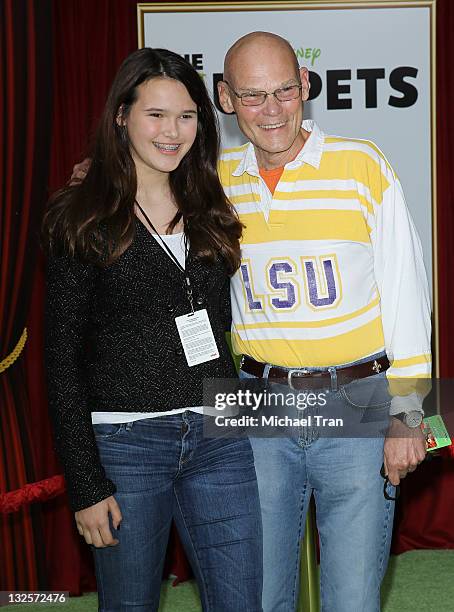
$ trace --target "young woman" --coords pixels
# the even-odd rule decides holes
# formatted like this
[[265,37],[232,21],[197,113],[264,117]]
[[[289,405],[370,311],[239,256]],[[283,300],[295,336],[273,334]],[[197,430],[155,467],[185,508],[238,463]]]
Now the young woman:
[[165,553],[171,521],[175,521],[198,582],[203,610],[214,612],[261,611],[261,526],[258,495],[250,443],[246,438],[204,437],[203,380],[236,376],[224,335],[230,320],[229,277],[239,266],[241,225],[227,202],[215,171],[219,141],[215,113],[200,75],[183,59],[170,51],[146,48],[133,53],[124,61],[113,83],[97,133],[87,176],[80,184],[66,187],[53,197],[43,223],[44,242],[49,255],[46,318],[46,357],[50,406],[58,454],[63,465],[78,531],[94,549],[100,611],[157,610]]

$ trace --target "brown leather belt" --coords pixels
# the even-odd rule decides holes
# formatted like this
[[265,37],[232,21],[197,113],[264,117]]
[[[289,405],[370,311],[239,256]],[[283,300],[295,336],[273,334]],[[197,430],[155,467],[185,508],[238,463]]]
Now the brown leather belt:
[[[328,369],[320,371],[310,371],[304,368],[284,369],[277,366],[271,366],[267,379],[283,384],[288,384],[291,388],[298,389],[329,388],[334,377]],[[371,376],[387,370],[390,364],[387,357],[384,356],[377,359],[364,362],[359,364],[348,366],[335,368],[337,382],[337,386],[344,385],[354,380]],[[262,379],[266,364],[256,361],[248,356],[243,356],[241,364],[241,369],[247,373]]]

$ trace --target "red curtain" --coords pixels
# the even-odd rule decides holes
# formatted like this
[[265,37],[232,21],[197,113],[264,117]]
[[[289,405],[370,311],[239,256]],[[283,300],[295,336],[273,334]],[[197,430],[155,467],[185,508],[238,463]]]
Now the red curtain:
[[120,64],[124,58],[138,47],[137,30],[137,0],[52,0],[53,12],[53,64],[52,68],[54,88],[51,163],[49,186],[51,192],[60,187],[68,180],[69,174],[75,161],[81,160],[87,145],[87,136],[90,135],[103,108],[109,87]]
[[437,102],[436,108],[437,118],[437,167],[438,189],[438,268],[439,280],[438,285],[439,301],[438,318],[440,333],[440,376],[446,378],[454,378],[454,345],[453,288],[450,282],[454,259],[454,158],[453,149],[454,127],[454,82],[452,76],[452,68],[454,61],[454,3],[450,0],[437,0],[437,84],[436,88]]
[[[51,75],[48,69],[51,58],[51,6],[49,0],[3,0],[0,6],[0,80],[2,91],[0,102],[0,160],[2,213],[0,219],[1,259],[0,312],[0,362],[13,352],[24,332],[30,299],[35,261],[33,255],[37,249],[37,231],[41,206],[46,197],[50,139],[49,125],[51,113]],[[34,435],[30,417],[32,410],[27,391],[28,387],[23,356],[19,354],[17,360],[0,373],[0,493],[13,490],[35,480]],[[32,506],[12,515],[0,515],[0,590],[17,589],[27,585],[31,590],[45,584],[46,574],[42,559],[41,516],[39,507]]]
[[[109,85],[122,59],[137,47],[136,0],[4,0],[1,5],[0,80],[4,91],[2,113],[8,120],[0,124],[0,167],[5,177],[2,183],[3,211],[0,223],[2,242],[2,282],[0,290],[0,360],[12,350],[22,331],[32,291],[28,319],[29,337],[24,357],[0,376],[0,492],[61,472],[52,450],[42,367],[42,336],[43,270],[31,233],[36,232],[45,199],[44,184],[47,180],[50,193],[67,180],[74,162],[83,159],[87,139],[101,111]],[[34,588],[37,583],[43,588],[68,590],[75,594],[95,586],[89,552],[78,536],[65,497],[61,496],[45,504],[35,506],[0,521],[0,590],[11,588]],[[454,367],[452,304],[452,289],[446,280],[454,263],[454,221],[453,154],[449,145],[454,135],[452,108],[454,86],[448,71],[454,59],[454,13],[452,0],[437,0],[437,120],[439,305],[441,373],[449,377]],[[448,514],[454,500],[454,462],[436,460],[421,467],[404,482],[394,546],[396,552],[414,548],[441,548],[454,546],[454,528]],[[189,568],[179,556],[178,576],[184,578]],[[43,543],[36,538],[43,525]],[[35,276],[32,290],[31,272],[34,267]],[[38,543],[45,555],[37,555]],[[27,67],[26,78],[22,74],[23,66]],[[46,166],[50,154],[50,171]]]

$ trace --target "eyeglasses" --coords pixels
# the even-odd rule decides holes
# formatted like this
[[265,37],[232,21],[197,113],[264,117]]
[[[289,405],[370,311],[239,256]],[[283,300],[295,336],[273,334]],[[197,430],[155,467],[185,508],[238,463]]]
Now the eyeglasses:
[[289,101],[298,98],[302,89],[302,85],[291,85],[281,88],[279,88],[272,92],[260,91],[251,91],[243,93],[239,93],[234,90],[228,82],[224,80],[224,81],[235,96],[239,98],[244,106],[258,106],[264,104],[267,97],[273,95],[278,101],[283,102]]
[[395,501],[399,498],[400,494],[400,487],[399,485],[395,486],[395,495],[394,497],[390,495],[389,496],[388,489],[389,481],[388,477],[385,473],[385,472],[384,462],[380,470],[380,474],[384,480],[384,484],[383,491],[384,497],[386,500]]

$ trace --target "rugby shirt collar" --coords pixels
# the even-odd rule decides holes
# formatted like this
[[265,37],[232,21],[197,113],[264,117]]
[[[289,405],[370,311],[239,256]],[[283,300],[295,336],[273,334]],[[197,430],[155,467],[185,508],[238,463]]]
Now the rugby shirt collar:
[[[304,120],[302,124],[302,128],[311,133],[304,145],[294,160],[286,164],[285,169],[294,169],[300,167],[303,163],[307,163],[317,169],[319,168],[323,151],[324,139],[324,134],[313,120]],[[253,145],[249,143],[241,160],[238,166],[232,173],[233,176],[240,176],[245,172],[253,176],[259,176],[259,169],[257,163]]]

